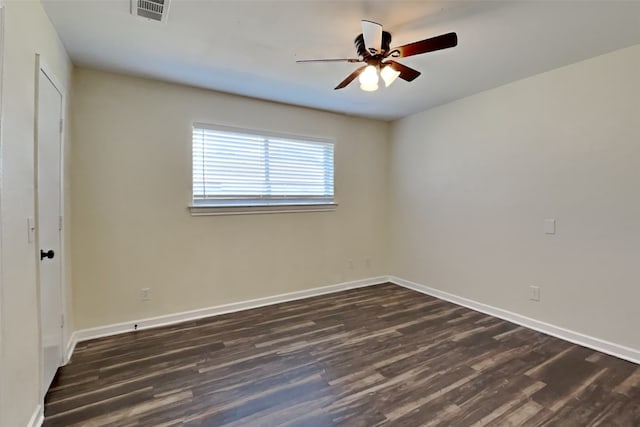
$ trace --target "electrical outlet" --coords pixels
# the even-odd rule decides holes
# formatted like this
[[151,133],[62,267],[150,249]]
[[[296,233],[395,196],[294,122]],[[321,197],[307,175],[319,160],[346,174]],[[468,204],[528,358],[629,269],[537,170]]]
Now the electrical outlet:
[[348,268],[351,270],[353,270],[354,266],[353,259],[348,259],[347,262]]
[[151,289],[149,288],[142,288],[140,291],[141,300],[144,301],[149,301],[151,298]]
[[366,257],[364,261],[365,265],[366,268],[369,269],[371,268],[371,259],[370,257]]
[[552,235],[556,234],[556,220],[551,218],[544,220],[544,233],[547,234]]
[[532,285],[532,286],[529,287],[529,299],[533,301],[540,301],[540,288],[541,287]]

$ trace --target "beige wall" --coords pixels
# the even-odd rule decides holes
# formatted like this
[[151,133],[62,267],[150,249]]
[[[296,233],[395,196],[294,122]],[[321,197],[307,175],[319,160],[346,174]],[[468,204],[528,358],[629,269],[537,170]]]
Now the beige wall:
[[[387,157],[388,123],[379,122],[255,100],[172,84],[79,68],[74,73],[72,184],[74,313],[77,328],[81,329],[240,301],[386,274],[385,232],[387,225]],[[191,195],[191,126],[194,121],[305,135],[335,138],[336,195],[340,207],[334,212],[192,217],[187,209]],[[140,302],[140,288],[151,287],[152,301]],[[353,259],[354,269],[349,268],[347,259]],[[365,261],[369,256],[372,260],[369,268]]]
[[[25,426],[40,401],[40,366],[38,304],[36,277],[36,246],[27,242],[27,217],[34,217],[34,122],[36,65],[35,54],[39,53],[60,82],[69,89],[71,81],[72,66],[58,37],[39,2],[35,1],[6,1],[2,115],[2,145],[1,149],[2,171],[1,214],[2,224],[2,279],[1,283],[2,347],[0,355],[0,427]],[[68,338],[71,324],[65,334]]]
[[[636,328],[640,321],[640,195],[640,46],[635,46],[510,84],[397,121],[393,124],[390,166],[391,243],[390,270],[396,276],[639,350],[640,338]],[[557,218],[557,235],[543,235],[543,219]],[[542,301],[534,302],[528,300],[529,284],[542,287]]]

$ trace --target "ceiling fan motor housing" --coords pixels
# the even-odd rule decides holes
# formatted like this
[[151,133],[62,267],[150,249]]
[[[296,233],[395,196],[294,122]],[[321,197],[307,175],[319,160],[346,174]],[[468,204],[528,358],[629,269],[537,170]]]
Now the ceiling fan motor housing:
[[367,59],[372,58],[381,59],[384,55],[384,54],[390,50],[391,35],[388,31],[383,31],[382,36],[381,47],[382,51],[378,52],[374,55],[366,48],[363,34],[359,34],[354,40],[354,44],[359,57],[363,58],[366,62]]

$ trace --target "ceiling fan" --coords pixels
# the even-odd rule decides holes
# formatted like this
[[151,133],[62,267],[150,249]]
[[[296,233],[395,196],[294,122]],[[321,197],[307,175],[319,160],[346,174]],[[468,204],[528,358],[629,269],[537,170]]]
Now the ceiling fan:
[[336,90],[344,88],[352,82],[355,78],[359,77],[361,90],[374,91],[378,89],[378,81],[381,76],[387,87],[398,77],[406,81],[412,81],[422,73],[389,58],[402,58],[457,46],[457,34],[453,32],[396,47],[390,49],[391,33],[382,30],[382,24],[362,19],[362,33],[357,36],[354,41],[358,58],[322,59],[298,60],[297,63],[318,62],[336,62],[365,63],[366,65],[361,66],[335,87]]

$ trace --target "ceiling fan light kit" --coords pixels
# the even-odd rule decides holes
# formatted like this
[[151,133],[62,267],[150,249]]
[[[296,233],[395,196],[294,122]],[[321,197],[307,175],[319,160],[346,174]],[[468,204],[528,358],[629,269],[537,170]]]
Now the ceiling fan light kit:
[[370,92],[377,90],[380,77],[384,80],[385,87],[390,86],[398,77],[409,82],[420,76],[420,72],[388,58],[401,58],[430,52],[453,47],[457,45],[457,33],[449,33],[415,42],[391,49],[391,34],[383,30],[381,24],[366,20],[361,20],[362,33],[357,36],[354,41],[358,58],[297,60],[298,63],[313,62],[343,62],[356,63],[361,62],[367,64],[358,68],[334,88],[337,90],[346,87],[358,76],[361,90]]
[[364,91],[371,92],[377,90],[380,77],[384,82],[386,87],[390,86],[400,74],[400,71],[395,70],[391,65],[386,65],[379,70],[376,66],[368,64],[359,76],[360,88]]

